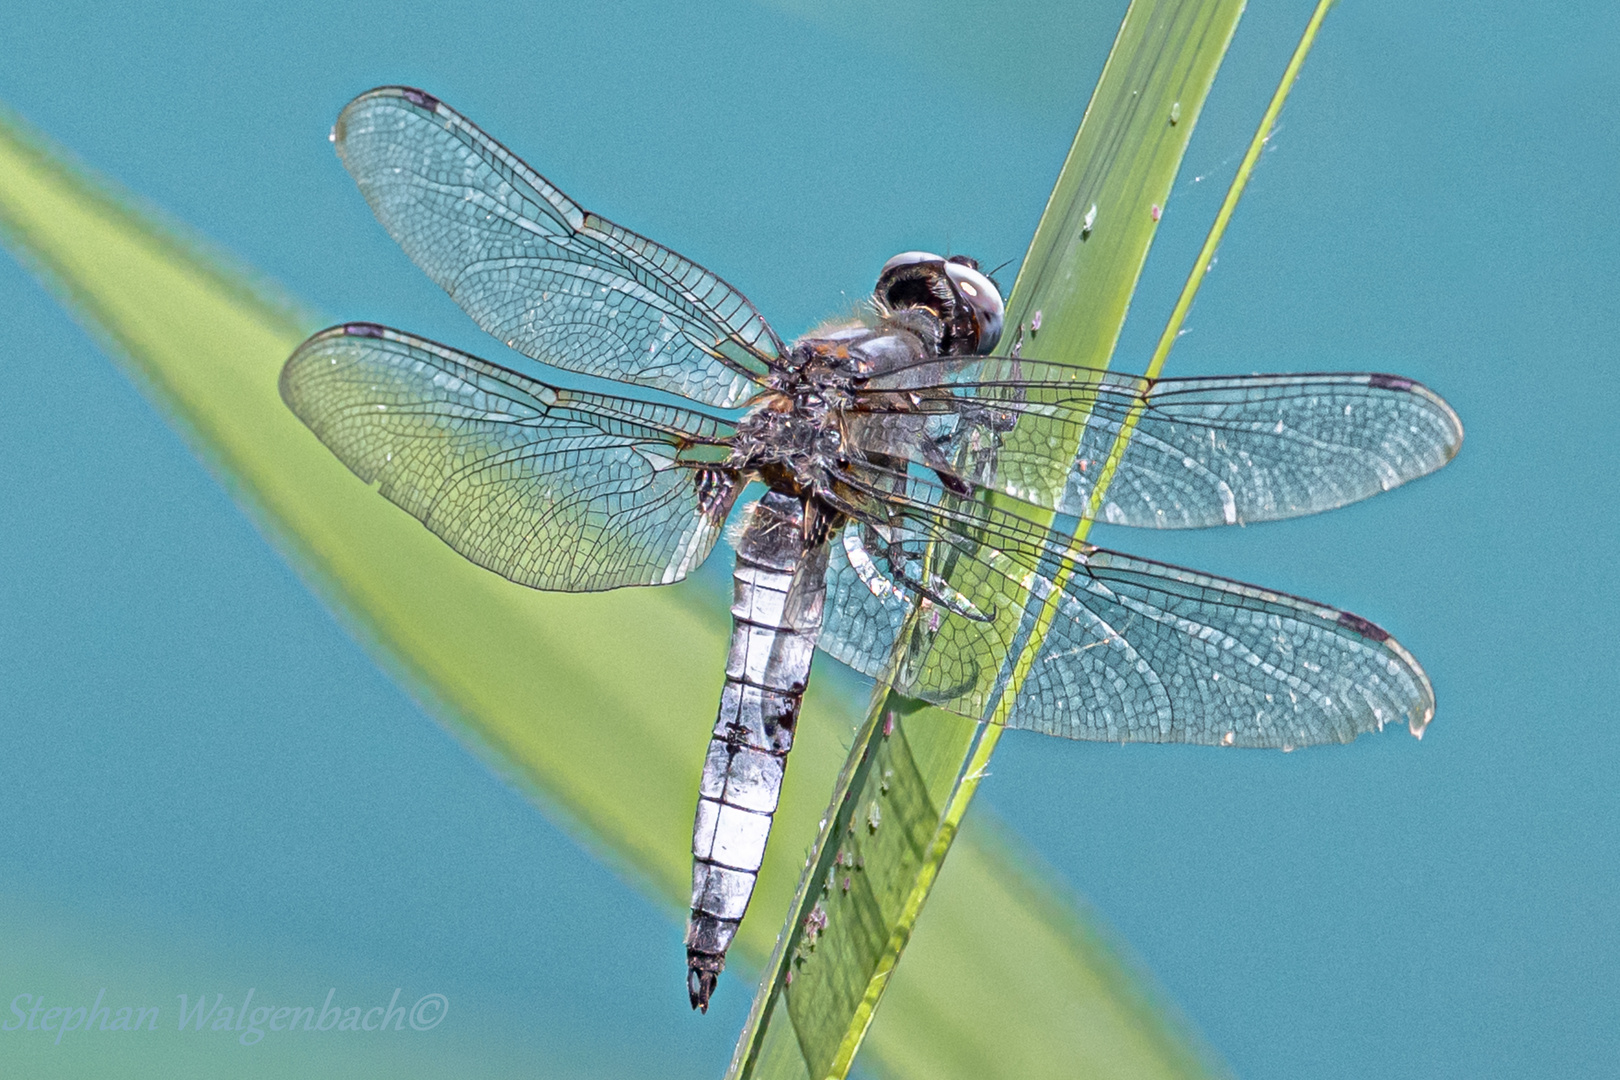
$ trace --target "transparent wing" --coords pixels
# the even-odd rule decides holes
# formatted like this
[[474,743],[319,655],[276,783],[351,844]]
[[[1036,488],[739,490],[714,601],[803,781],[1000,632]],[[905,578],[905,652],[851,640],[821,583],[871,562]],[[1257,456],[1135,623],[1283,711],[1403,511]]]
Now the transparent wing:
[[[871,449],[932,466],[948,461],[963,480],[1063,513],[1131,526],[1182,528],[1273,520],[1310,514],[1348,504],[1436,470],[1456,455],[1464,434],[1457,416],[1441,398],[1409,379],[1379,374],[1313,374],[1144,380],[1140,378],[1009,358],[988,358],[900,395],[876,380],[864,395],[865,406],[887,417],[872,421]],[[1135,428],[1104,500],[1094,513],[1090,504],[1095,483],[1126,419],[1135,414]],[[915,413],[902,423],[894,411]]]
[[734,407],[747,399],[782,349],[777,337],[745,297],[713,274],[651,241],[585,211],[496,141],[442,102],[416,89],[390,87],[369,91],[346,106],[332,131],[337,151],[379,219],[412,259],[485,330],[526,355],[561,368],[670,391],[717,407]]
[[913,597],[894,581],[894,574],[883,561],[882,540],[858,522],[850,524],[830,542],[823,624],[817,646],[839,661],[872,678],[881,678],[914,602]]
[[350,469],[472,561],[516,582],[543,590],[584,591],[673,582],[702,562],[713,546],[738,488],[738,478],[726,469],[680,459],[695,446],[721,446],[731,429],[724,422],[685,409],[555,388],[431,341],[371,324],[349,324],[319,332],[299,347],[285,365],[279,382],[283,400]]
[[[1433,690],[1417,662],[1382,629],[1357,616],[1293,596],[1089,546],[1071,547],[1010,515],[914,482],[905,496],[887,493],[894,510],[886,524],[856,523],[834,548],[821,646],[833,656],[870,675],[880,675],[898,647],[896,689],[971,717],[984,718],[1009,688],[1018,658],[1035,636],[1043,601],[1051,597],[1050,622],[1007,719],[1008,725],[1072,738],[1288,748],[1347,740],[1398,721],[1420,734],[1434,712]],[[923,566],[938,566],[941,578],[927,579]],[[924,609],[907,622],[913,603]]]

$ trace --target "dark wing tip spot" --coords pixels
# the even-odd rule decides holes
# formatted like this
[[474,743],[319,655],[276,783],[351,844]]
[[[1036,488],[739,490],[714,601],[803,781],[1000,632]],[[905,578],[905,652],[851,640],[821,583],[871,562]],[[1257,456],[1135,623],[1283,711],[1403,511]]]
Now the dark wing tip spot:
[[343,325],[342,332],[347,336],[355,336],[377,338],[384,338],[386,329],[381,325],[367,322],[351,322]]
[[1415,385],[1413,380],[1399,376],[1383,374],[1371,374],[1368,378],[1369,387],[1377,389],[1387,389],[1404,391],[1409,390]]
[[401,87],[400,91],[403,97],[414,104],[430,111],[436,111],[440,103],[439,99],[428,93],[419,89],[411,87]]
[[1348,612],[1340,612],[1337,620],[1338,624],[1357,633],[1366,638],[1382,643],[1390,638],[1389,633],[1370,621]]

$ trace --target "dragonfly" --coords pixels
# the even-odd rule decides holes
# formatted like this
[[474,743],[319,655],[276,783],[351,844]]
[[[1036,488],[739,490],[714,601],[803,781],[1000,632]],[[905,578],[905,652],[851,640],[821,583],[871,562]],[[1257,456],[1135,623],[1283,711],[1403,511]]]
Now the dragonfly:
[[401,330],[356,321],[315,333],[284,364],[279,391],[292,412],[353,472],[471,561],[525,587],[576,592],[675,583],[700,566],[734,519],[733,632],[696,800],[686,985],[692,1006],[705,1012],[756,884],[816,648],[905,695],[980,720],[1069,738],[1283,748],[1342,742],[1398,722],[1420,736],[1434,714],[1433,687],[1415,658],[1374,622],[1317,602],[1077,542],[1018,507],[1126,526],[1182,529],[1283,519],[1339,507],[1435,471],[1459,451],[1463,427],[1443,399],[1407,377],[1361,373],[1147,379],[996,353],[1006,314],[998,287],[971,259],[908,251],[888,261],[862,314],[786,343],[736,287],[673,251],[585,210],[449,105],[418,89],[384,86],[345,106],[330,137],[377,218],[410,257],[488,333],[529,359],[640,390],[632,395],[564,388]]

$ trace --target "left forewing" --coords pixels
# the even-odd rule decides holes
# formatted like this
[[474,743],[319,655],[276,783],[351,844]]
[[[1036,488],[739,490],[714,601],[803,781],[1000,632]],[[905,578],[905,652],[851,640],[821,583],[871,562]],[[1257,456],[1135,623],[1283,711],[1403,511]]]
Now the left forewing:
[[782,347],[771,328],[741,293],[711,272],[652,241],[586,211],[498,142],[443,102],[410,87],[380,87],[346,105],[332,132],[337,151],[381,222],[414,261],[451,295],[483,329],[514,349],[552,366],[672,392],[712,406],[734,407],[753,396],[779,356]]

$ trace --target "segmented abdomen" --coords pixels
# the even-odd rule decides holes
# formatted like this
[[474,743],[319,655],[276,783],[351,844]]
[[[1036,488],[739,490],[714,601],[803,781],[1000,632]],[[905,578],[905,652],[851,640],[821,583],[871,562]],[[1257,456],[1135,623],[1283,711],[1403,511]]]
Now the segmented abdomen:
[[693,900],[687,938],[690,994],[694,1008],[705,1008],[728,949],[746,909],[760,867],[822,618],[827,554],[826,544],[805,541],[801,500],[772,492],[753,508],[740,540],[734,577],[733,634],[718,716],[703,770],[694,829]]

